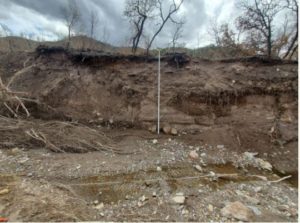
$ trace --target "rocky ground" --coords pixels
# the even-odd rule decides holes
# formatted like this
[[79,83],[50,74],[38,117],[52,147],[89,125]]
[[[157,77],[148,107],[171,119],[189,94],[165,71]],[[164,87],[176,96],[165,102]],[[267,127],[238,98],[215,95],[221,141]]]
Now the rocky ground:
[[[298,213],[297,175],[283,175],[274,170],[270,163],[261,158],[257,158],[258,154],[248,152],[239,154],[231,151],[223,145],[214,146],[202,144],[187,145],[183,140],[184,136],[163,136],[157,137],[149,133],[143,133],[150,139],[144,139],[131,132],[132,136],[122,136],[118,143],[125,150],[134,149],[135,153],[128,155],[118,155],[107,152],[94,152],[82,154],[65,154],[53,153],[40,148],[32,149],[13,148],[0,150],[1,187],[0,194],[0,212],[11,221],[81,221],[88,220],[121,221],[251,221],[297,221]],[[283,176],[291,176],[285,180]]]

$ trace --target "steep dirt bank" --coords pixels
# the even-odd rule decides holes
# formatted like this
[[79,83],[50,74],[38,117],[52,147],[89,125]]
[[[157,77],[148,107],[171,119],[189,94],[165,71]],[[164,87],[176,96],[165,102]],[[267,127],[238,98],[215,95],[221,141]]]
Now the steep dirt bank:
[[[297,148],[297,126],[298,120],[297,105],[298,83],[297,64],[267,64],[259,62],[217,62],[198,60],[194,60],[180,69],[163,60],[161,71],[161,116],[162,126],[169,125],[178,129],[180,134],[190,134],[195,140],[214,145],[223,144],[236,151],[249,151],[263,153],[271,151],[280,156],[286,150],[290,151],[290,157],[296,160]],[[13,60],[8,56],[2,56],[1,62],[7,59],[17,68],[24,67],[14,77],[10,87],[15,90],[28,92],[33,97],[53,107],[63,117],[97,126],[132,127],[147,129],[156,123],[156,85],[157,65],[155,61],[150,62],[138,57],[119,57],[88,53],[89,57],[76,53],[72,57],[62,50],[23,55],[23,61],[19,58]],[[40,112],[30,111],[38,118],[51,118]],[[16,72],[8,71],[3,76],[6,82]],[[295,170],[297,162],[284,168],[290,171]]]
[[[50,53],[10,53],[0,55],[0,74],[5,84],[15,91],[28,92],[28,96],[50,107],[42,108],[31,102],[26,104],[31,116],[25,120],[12,119],[15,124],[9,131],[2,125],[0,135],[8,138],[0,138],[0,217],[7,217],[12,221],[74,221],[78,220],[139,221],[236,221],[241,219],[224,215],[222,211],[230,202],[239,201],[246,205],[249,221],[297,221],[297,192],[298,138],[297,134],[298,118],[298,84],[297,64],[279,63],[267,64],[259,62],[214,61],[193,60],[180,68],[166,60],[162,61],[161,94],[162,126],[169,125],[179,130],[177,135],[157,135],[147,130],[156,123],[156,80],[157,64],[154,60],[146,62],[143,57],[100,55],[87,59],[84,54],[76,52],[74,57],[63,51]],[[44,148],[45,144],[33,142],[33,137],[18,138],[27,131],[37,138],[37,129],[50,139],[57,138],[62,147],[72,147],[68,152],[74,152],[73,147],[87,147],[83,154],[65,153],[54,153]],[[102,136],[120,152],[93,149],[98,145],[89,143]],[[3,123],[11,123],[10,119],[5,118]],[[58,120],[73,121],[63,123]],[[285,176],[291,177],[282,181]]]

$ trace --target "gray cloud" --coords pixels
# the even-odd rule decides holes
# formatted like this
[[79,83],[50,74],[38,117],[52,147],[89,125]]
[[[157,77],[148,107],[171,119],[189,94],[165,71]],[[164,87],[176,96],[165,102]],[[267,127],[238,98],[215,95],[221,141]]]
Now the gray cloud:
[[64,18],[62,16],[61,10],[62,12],[62,8],[67,6],[67,1],[65,0],[18,0],[10,0],[11,4],[15,4],[23,7],[26,8],[34,10],[37,13],[39,13],[49,18],[56,18],[60,19]]
[[[7,25],[16,34],[22,32],[39,34],[39,32],[43,32],[46,38],[53,39],[66,33],[66,29],[63,22],[62,8],[66,7],[69,1],[65,0],[12,0],[8,1],[4,0],[0,0],[0,23]],[[80,10],[82,17],[82,24],[76,31],[84,31],[88,33],[89,22],[89,18],[91,10],[95,10],[99,17],[99,25],[96,31],[96,36],[99,40],[103,39],[103,30],[109,37],[109,43],[117,45],[124,45],[125,41],[129,39],[130,35],[130,25],[123,15],[125,0],[76,0],[77,4]],[[190,47],[195,45],[199,33],[203,33],[208,22],[208,13],[207,2],[214,2],[213,13],[219,16],[226,1],[224,0],[185,0],[179,13],[178,14],[185,17],[186,21],[183,34],[182,42],[186,42]],[[169,22],[162,33],[158,37],[153,46],[164,47],[170,40],[174,27],[173,23]]]

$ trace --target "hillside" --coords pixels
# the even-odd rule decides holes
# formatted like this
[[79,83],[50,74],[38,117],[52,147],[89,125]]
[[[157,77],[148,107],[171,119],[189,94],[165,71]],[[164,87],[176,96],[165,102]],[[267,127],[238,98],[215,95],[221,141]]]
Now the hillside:
[[[66,45],[66,40],[55,41],[51,42],[47,41],[40,42],[23,38],[21,37],[1,37],[0,40],[0,52],[34,52],[36,48],[40,45],[63,47],[67,46]],[[77,50],[84,50],[89,49],[106,51],[113,52],[115,51],[115,47],[112,46],[93,39],[85,36],[77,36],[71,38],[70,48]]]

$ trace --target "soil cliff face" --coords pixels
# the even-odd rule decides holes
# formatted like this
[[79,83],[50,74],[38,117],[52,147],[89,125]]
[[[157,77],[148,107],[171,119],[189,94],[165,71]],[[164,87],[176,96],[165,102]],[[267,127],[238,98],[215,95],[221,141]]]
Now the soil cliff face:
[[[161,118],[162,126],[168,125],[176,128],[182,133],[200,134],[197,140],[210,144],[224,144],[235,150],[255,151],[268,149],[275,147],[290,147],[296,154],[297,142],[297,123],[298,118],[297,107],[298,82],[297,64],[252,62],[230,61],[217,62],[198,60],[191,60],[189,64],[179,68],[163,60],[161,66]],[[111,125],[117,127],[127,127],[148,128],[156,123],[157,115],[157,62],[153,60],[147,62],[138,57],[119,56],[107,55],[85,56],[81,54],[69,54],[64,51],[55,51],[48,53],[35,53],[23,55],[24,60],[12,61],[10,63],[19,63],[20,71],[15,75],[10,87],[15,90],[28,92],[31,96],[51,106],[59,113],[73,120],[98,125]],[[7,71],[4,79],[8,81],[15,72]],[[37,113],[37,117],[42,116]]]

